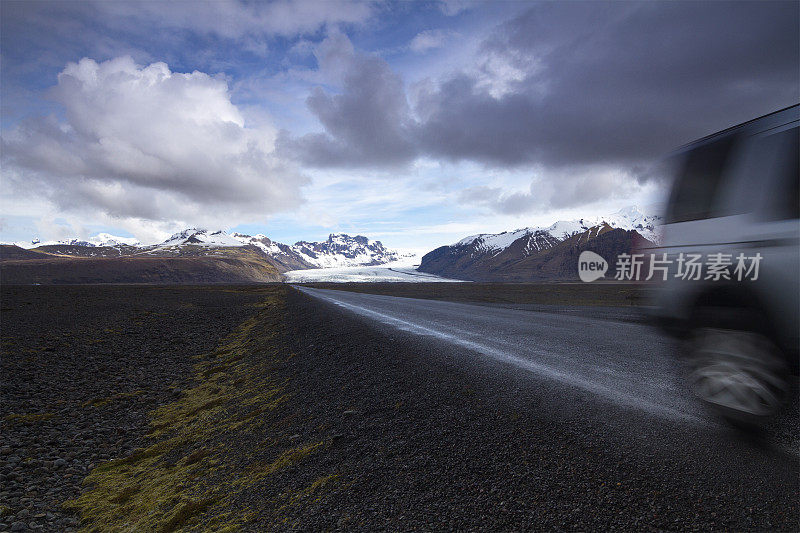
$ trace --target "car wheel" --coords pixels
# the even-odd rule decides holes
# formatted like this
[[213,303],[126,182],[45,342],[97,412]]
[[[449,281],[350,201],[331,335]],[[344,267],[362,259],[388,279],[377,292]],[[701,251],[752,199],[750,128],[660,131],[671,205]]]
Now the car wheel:
[[782,354],[767,337],[757,332],[707,327],[702,327],[695,330],[690,340],[691,365],[690,374],[691,385],[696,395],[713,410],[735,425],[760,426],[779,410],[784,402],[788,389],[788,369]]

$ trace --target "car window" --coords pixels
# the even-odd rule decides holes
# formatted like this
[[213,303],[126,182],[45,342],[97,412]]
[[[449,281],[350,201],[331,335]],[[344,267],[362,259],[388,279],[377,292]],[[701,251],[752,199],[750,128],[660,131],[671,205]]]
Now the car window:
[[713,199],[727,167],[731,153],[737,137],[730,135],[691,150],[686,156],[684,167],[675,184],[667,213],[667,223],[681,222],[706,218],[710,216]]
[[767,138],[775,147],[776,155],[772,172],[774,176],[773,186],[769,196],[767,209],[765,214],[768,219],[777,220],[795,219],[800,218],[800,139],[798,126],[791,128],[772,135]]
[[773,220],[791,218],[797,218],[798,206],[798,127],[772,131],[753,136],[741,143],[742,149],[731,155],[731,165],[730,174],[724,191],[720,191],[713,209],[715,216],[741,214],[759,211],[760,217]]

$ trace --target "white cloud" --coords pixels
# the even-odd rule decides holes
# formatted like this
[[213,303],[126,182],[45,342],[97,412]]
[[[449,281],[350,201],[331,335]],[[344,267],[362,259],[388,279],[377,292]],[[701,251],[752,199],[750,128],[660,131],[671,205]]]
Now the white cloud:
[[419,33],[413,38],[409,44],[409,48],[413,51],[419,53],[423,53],[429,50],[443,47],[452,35],[452,32],[439,29],[433,30],[426,30]]
[[498,173],[486,182],[461,189],[455,198],[460,205],[485,209],[492,213],[520,217],[528,217],[535,213],[545,213],[551,211],[564,211],[584,209],[601,210],[595,214],[602,215],[612,211],[607,206],[612,205],[649,204],[664,194],[663,183],[653,180],[641,182],[630,172],[608,165],[589,165],[552,169],[542,166],[536,167],[529,178],[522,177],[528,173]]
[[100,63],[86,58],[77,63],[69,63],[58,77],[58,84],[51,91],[52,98],[63,106],[63,120],[52,117],[27,120],[3,136],[3,195],[17,197],[33,194],[50,200],[56,207],[71,213],[84,212],[129,222],[140,228],[149,220],[155,229],[180,223],[207,224],[230,220],[262,222],[273,213],[293,209],[301,203],[300,187],[309,181],[273,154],[276,131],[264,119],[247,122],[230,99],[226,80],[200,72],[173,73],[164,62],[142,67],[126,56]]

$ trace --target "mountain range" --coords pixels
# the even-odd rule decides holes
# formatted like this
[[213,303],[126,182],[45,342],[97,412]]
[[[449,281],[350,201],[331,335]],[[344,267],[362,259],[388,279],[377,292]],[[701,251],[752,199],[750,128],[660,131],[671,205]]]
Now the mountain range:
[[380,241],[370,241],[367,237],[332,233],[326,241],[316,242],[301,241],[291,246],[274,241],[263,235],[249,235],[190,228],[171,236],[159,244],[141,245],[137,240],[102,234],[87,240],[78,240],[20,243],[0,246],[0,274],[3,283],[151,283],[266,282],[282,280],[282,273],[290,270],[345,266],[378,265],[400,259],[399,252],[385,248]]
[[[3,283],[155,283],[266,282],[283,280],[283,273],[292,270],[383,265],[401,259],[401,254],[365,237],[331,233],[325,242],[300,241],[290,245],[274,241],[262,234],[254,235],[190,228],[175,234],[159,244],[143,245],[134,239],[101,234],[86,240],[17,243],[0,246],[0,275]],[[529,227],[501,233],[472,235],[450,245],[437,248],[423,256],[417,271],[453,279],[475,281],[533,281],[577,279],[577,260],[582,251],[591,250],[606,258],[612,268],[605,278],[613,277],[616,256],[657,242],[660,217],[645,214],[636,207],[629,207],[607,216],[556,222],[548,227]]]
[[423,256],[418,271],[450,278],[474,281],[524,281],[569,280],[577,279],[577,261],[581,251],[590,250],[609,260],[610,272],[606,277],[613,277],[616,256],[650,245],[658,240],[657,227],[661,219],[657,216],[644,214],[637,207],[629,207],[607,216],[557,222],[547,227],[530,227],[497,234],[480,234],[467,237],[451,245],[440,247]]
[[87,240],[73,239],[54,241],[11,242],[16,247],[53,254],[88,257],[107,256],[121,256],[145,254],[155,256],[196,255],[200,253],[219,253],[221,249],[252,246],[279,262],[293,263],[293,268],[316,268],[377,265],[397,260],[400,256],[398,252],[385,248],[380,241],[370,241],[367,237],[342,234],[330,234],[326,241],[316,242],[300,241],[291,246],[274,241],[261,234],[253,236],[239,233],[229,234],[223,230],[213,231],[197,228],[190,228],[174,234],[160,244],[144,245],[134,238],[125,238],[102,233]]

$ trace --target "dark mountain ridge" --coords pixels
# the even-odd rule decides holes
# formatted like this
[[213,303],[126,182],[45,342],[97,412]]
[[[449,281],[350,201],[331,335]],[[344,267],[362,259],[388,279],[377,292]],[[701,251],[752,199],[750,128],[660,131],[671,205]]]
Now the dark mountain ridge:
[[265,256],[255,249],[228,251],[215,256],[203,255],[158,256],[148,255],[108,256],[86,257],[48,254],[5,245],[0,248],[0,282],[7,285],[117,283],[178,284],[231,283],[257,283],[281,281],[282,277],[277,267]]
[[544,232],[535,232],[522,236],[500,251],[484,248],[474,243],[457,244],[438,248],[422,257],[419,271],[451,278],[486,282],[565,281],[578,280],[578,257],[582,251],[592,251],[604,257],[609,264],[609,270],[606,274],[606,279],[612,279],[616,272],[616,259],[619,254],[631,252],[642,247],[654,245],[636,231],[615,228],[603,223],[560,240]]

